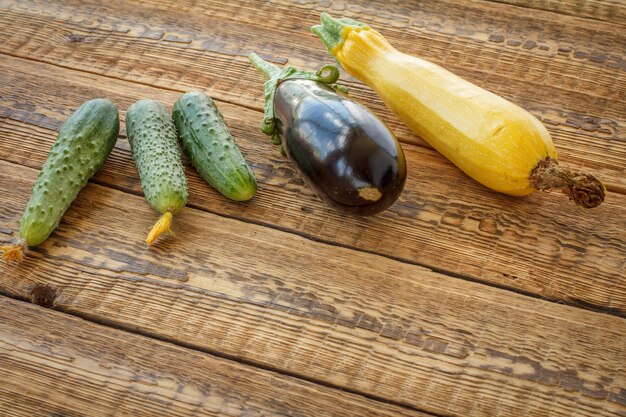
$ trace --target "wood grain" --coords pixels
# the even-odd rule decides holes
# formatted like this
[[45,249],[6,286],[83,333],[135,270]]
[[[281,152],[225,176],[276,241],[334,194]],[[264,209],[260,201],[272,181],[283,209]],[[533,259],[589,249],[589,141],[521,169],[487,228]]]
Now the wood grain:
[[[247,204],[229,202],[209,187],[186,164],[191,203],[174,219],[174,235],[147,249],[142,240],[157,217],[143,198],[124,132],[105,166],[74,202],[55,233],[20,265],[0,265],[0,293],[59,311],[55,312],[0,297],[0,414],[55,417],[86,415],[263,415],[578,416],[626,416],[626,96],[626,4],[615,0],[370,1],[296,1],[140,0],[128,2],[0,0],[0,243],[13,240],[33,182],[62,123],[83,100],[106,96],[119,104],[121,113],[138,98],[157,98],[169,108],[183,91],[201,88],[214,97],[259,180],[259,194]],[[426,58],[528,109],[545,123],[555,140],[561,163],[599,173],[609,189],[606,203],[596,210],[580,211],[560,196],[537,194],[520,200],[493,193],[470,180],[395,119],[368,88],[350,77],[342,77],[353,95],[385,119],[403,143],[409,164],[409,179],[400,200],[382,215],[367,219],[341,216],[319,201],[257,128],[261,118],[261,78],[248,65],[246,55],[253,50],[276,63],[313,69],[330,60],[320,43],[308,30],[322,11],[366,21],[378,29],[400,50]]]
[[[602,23],[566,17],[555,20],[553,14],[482,2],[426,2],[417,9],[406,2],[390,2],[348,7],[339,2],[333,3],[331,12],[369,21],[378,28],[401,50],[425,57],[527,108],[549,125],[564,158],[592,170],[606,169],[605,159],[609,147],[623,159],[624,154],[626,85],[620,81],[626,67],[625,34]],[[140,5],[79,2],[54,3],[33,1],[16,3],[2,0],[6,11],[0,18],[7,29],[0,38],[0,51],[11,54],[114,77],[182,91],[192,88],[210,88],[212,96],[251,108],[261,108],[261,77],[250,68],[245,56],[254,49],[281,64],[286,62],[304,68],[316,68],[329,59],[318,41],[307,30],[325,7],[277,1],[251,5],[234,2],[180,2],[174,10],[167,2],[151,1]],[[392,116],[371,91],[347,77],[352,93],[384,118],[402,141],[424,145]],[[626,192],[624,164],[612,165],[619,183],[610,185]],[[220,24],[226,18],[230,25]]]
[[626,4],[620,0],[576,0],[572,1],[538,0],[490,0],[522,7],[553,12],[568,15],[598,20],[626,25]]
[[95,324],[78,318],[0,296],[0,381],[0,416],[20,417],[47,416],[51,417],[96,416],[242,416],[428,416],[426,414],[387,404],[216,357],[211,355]]
[[[626,412],[625,338],[626,320],[528,297],[439,274],[420,267],[353,250],[311,241],[288,233],[219,216],[187,207],[174,219],[175,236],[148,250],[142,239],[156,216],[143,198],[90,183],[80,194],[51,238],[29,253],[24,264],[0,267],[0,288],[3,293],[31,300],[97,321],[238,359],[246,362],[439,415],[478,416],[486,415],[545,416],[609,416]],[[5,238],[15,229],[38,170],[0,161],[0,228]]]
[[[576,208],[562,196],[539,194],[520,199],[493,193],[466,177],[434,151],[411,145],[404,146],[408,159],[409,175],[405,189],[398,202],[382,215],[367,219],[344,216],[327,207],[306,187],[290,165],[256,128],[261,113],[221,102],[220,107],[239,144],[253,167],[259,182],[259,193],[249,204],[238,204],[227,201],[203,182],[192,169],[186,168],[191,190],[190,203],[193,207],[294,233],[314,239],[383,255],[547,298],[622,315],[626,315],[626,283],[624,259],[626,252],[626,196],[611,192],[602,207],[588,211]],[[59,68],[8,57],[0,63],[0,69],[6,82],[0,85],[0,114],[6,117],[0,128],[3,139],[0,143],[0,158],[39,170],[56,135],[55,130],[82,101],[95,97],[109,97],[117,102],[123,112],[133,101],[147,97],[158,99],[170,107],[178,97],[179,93]],[[95,178],[99,183],[140,195],[140,186],[127,142],[120,139],[103,172]]]

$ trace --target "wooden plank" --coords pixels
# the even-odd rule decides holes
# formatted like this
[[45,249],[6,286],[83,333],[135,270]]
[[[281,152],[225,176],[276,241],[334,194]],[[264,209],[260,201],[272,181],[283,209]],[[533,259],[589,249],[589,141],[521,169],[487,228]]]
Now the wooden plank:
[[592,19],[626,25],[626,4],[621,0],[585,0],[565,1],[543,0],[489,0],[533,9],[549,11],[562,14]]
[[303,381],[192,350],[96,324],[78,318],[0,296],[0,381],[0,416],[92,416],[135,415],[180,417],[185,416],[391,416],[428,416],[422,413],[368,399],[357,395]]
[[[610,193],[604,206],[588,211],[576,208],[562,196],[537,194],[523,199],[508,197],[491,192],[466,177],[435,152],[414,146],[405,145],[409,168],[408,182],[398,202],[382,215],[367,219],[344,216],[325,206],[302,182],[289,164],[256,128],[261,113],[221,102],[220,107],[239,144],[252,164],[259,181],[259,193],[249,204],[230,203],[205,184],[191,168],[187,170],[191,190],[190,205],[204,210],[292,232],[315,239],[377,253],[407,262],[420,264],[500,286],[516,289],[550,299],[607,311],[619,315],[626,315],[626,280],[623,261],[626,251],[626,196]],[[118,103],[122,111],[138,98],[153,97],[172,107],[178,93],[53,67],[20,59],[8,58],[0,62],[0,71],[6,81],[0,85],[0,114],[8,118],[0,126],[0,158],[40,169],[57,134],[53,131],[82,101],[96,97],[109,97]],[[140,195],[140,187],[127,142],[121,139],[103,171],[96,178],[97,182]]]
[[[607,416],[626,412],[626,372],[625,320],[528,297],[431,272],[426,269],[378,256],[309,240],[295,235],[187,208],[175,218],[176,238],[166,239],[150,250],[143,243],[143,235],[156,216],[142,198],[91,183],[83,190],[51,239],[31,252],[23,264],[0,267],[1,292],[45,303],[61,310],[114,326],[130,329],[316,381],[437,414],[462,416],[497,415]],[[0,230],[6,240],[8,231],[16,228],[37,170],[0,161]]]
[[[261,105],[261,78],[251,70],[244,56],[253,49],[262,52],[279,62],[313,69],[329,59],[320,44],[307,30],[325,7],[309,7],[281,1],[256,5],[243,5],[231,2],[179,3],[176,8],[158,1],[142,2],[140,7],[134,4],[22,2],[18,4],[4,0],[4,7],[11,8],[0,18],[7,29],[0,38],[0,51],[105,75],[178,90],[210,86],[212,96],[259,110]],[[423,56],[527,108],[549,125],[565,156],[592,169],[602,169],[605,146],[622,146],[626,123],[623,117],[626,87],[620,80],[626,67],[625,34],[602,23],[566,17],[555,21],[552,14],[513,8],[491,3],[428,2],[415,11],[405,2],[385,3],[386,13],[380,15],[381,6],[369,1],[370,7],[354,5],[346,10],[334,2],[332,12],[371,21],[401,50]],[[392,126],[402,141],[424,145],[392,116],[370,90],[347,78],[354,96],[363,101]],[[229,26],[219,23],[228,18]],[[618,178],[626,178],[622,169]],[[626,190],[621,179],[620,190]]]

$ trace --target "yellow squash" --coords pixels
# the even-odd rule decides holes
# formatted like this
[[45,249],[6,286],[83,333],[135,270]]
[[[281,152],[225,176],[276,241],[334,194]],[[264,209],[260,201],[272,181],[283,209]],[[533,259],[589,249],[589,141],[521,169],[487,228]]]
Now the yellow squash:
[[321,38],[330,52],[347,72],[375,90],[385,103],[407,126],[474,179],[493,190],[516,196],[526,195],[538,190],[561,190],[577,203],[585,207],[595,207],[603,201],[606,189],[592,174],[568,171],[557,164],[554,144],[546,128],[530,113],[514,104],[469,82],[431,62],[402,53],[392,47],[381,34],[362,23],[349,19],[335,19],[322,12],[321,24],[312,28],[313,32]]

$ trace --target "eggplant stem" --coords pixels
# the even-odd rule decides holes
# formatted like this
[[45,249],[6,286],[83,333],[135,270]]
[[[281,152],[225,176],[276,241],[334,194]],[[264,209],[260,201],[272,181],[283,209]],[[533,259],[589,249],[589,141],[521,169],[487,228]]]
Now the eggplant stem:
[[255,53],[250,53],[248,57],[253,67],[263,74],[266,79],[264,86],[264,117],[261,123],[261,131],[272,138],[272,143],[276,145],[280,145],[281,141],[277,134],[274,113],[274,98],[276,90],[282,81],[296,79],[309,80],[325,84],[338,91],[347,94],[347,87],[334,84],[338,79],[340,74],[339,70],[335,65],[327,64],[323,66],[316,72],[301,71],[291,66],[280,68],[264,60]]
[[17,244],[4,246],[0,246],[0,251],[4,251],[3,256],[3,260],[7,263],[12,261],[16,261],[19,263],[23,261],[23,256],[25,249],[25,243],[22,242]]
[[276,76],[281,72],[280,68],[266,61],[261,58],[257,54],[253,52],[248,55],[249,60],[255,69],[256,69],[268,80]]
[[593,208],[599,206],[605,199],[606,189],[600,180],[590,173],[572,171],[559,165],[556,159],[548,157],[539,161],[539,162],[533,170],[529,178],[534,188],[545,192],[560,191],[565,194],[578,205],[587,208]]
[[[317,71],[315,75],[319,77],[318,81],[326,84],[331,84],[335,83],[338,79],[340,75],[339,69],[335,66],[330,64],[326,64]],[[324,76],[324,72],[328,72],[328,74]]]
[[163,233],[168,232],[166,233],[171,233],[171,229],[172,213],[168,211],[162,215],[153,227],[150,232],[146,240],[146,244],[150,245]]

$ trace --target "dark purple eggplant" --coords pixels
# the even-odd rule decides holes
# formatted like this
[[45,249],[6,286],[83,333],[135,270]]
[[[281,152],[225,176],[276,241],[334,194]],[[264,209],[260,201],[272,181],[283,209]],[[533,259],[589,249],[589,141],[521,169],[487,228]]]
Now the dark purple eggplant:
[[270,79],[266,83],[266,115],[261,130],[273,136],[274,143],[281,144],[287,156],[300,174],[322,199],[337,210],[362,215],[371,215],[383,211],[396,201],[402,190],[406,179],[406,162],[402,149],[394,136],[384,123],[365,107],[336,91],[337,86],[331,85],[337,80],[338,70],[325,77],[321,74],[331,66],[326,66],[316,74],[302,72],[289,67],[281,70],[252,54],[250,58],[254,66]]

